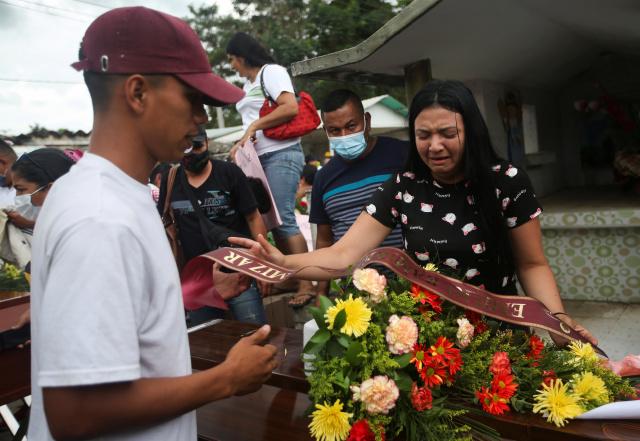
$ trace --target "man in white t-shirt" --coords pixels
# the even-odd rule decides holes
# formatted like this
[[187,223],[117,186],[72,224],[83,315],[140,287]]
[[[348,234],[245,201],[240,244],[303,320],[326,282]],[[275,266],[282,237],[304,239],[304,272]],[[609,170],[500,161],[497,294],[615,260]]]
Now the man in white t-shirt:
[[156,161],[178,162],[207,117],[203,104],[222,105],[238,101],[243,92],[212,74],[206,54],[195,32],[184,21],[145,7],[117,8],[95,19],[85,34],[75,69],[82,70],[93,102],[94,120],[89,153],[51,189],[39,218],[34,236],[32,270],[32,408],[28,435],[30,440],[74,439],[169,440],[196,440],[195,408],[211,401],[258,389],[277,365],[274,346],[262,344],[269,334],[268,325],[238,343],[230,351],[225,362],[215,368],[192,374],[178,272],[162,225],[145,183]]

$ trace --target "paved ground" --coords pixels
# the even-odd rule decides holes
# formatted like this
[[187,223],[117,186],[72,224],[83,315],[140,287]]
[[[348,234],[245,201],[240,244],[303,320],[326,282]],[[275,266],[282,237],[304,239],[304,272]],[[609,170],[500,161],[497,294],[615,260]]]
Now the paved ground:
[[564,300],[565,308],[570,315],[593,333],[599,340],[599,346],[608,354],[611,359],[618,360],[629,354],[640,355],[640,304],[605,303],[588,301]]

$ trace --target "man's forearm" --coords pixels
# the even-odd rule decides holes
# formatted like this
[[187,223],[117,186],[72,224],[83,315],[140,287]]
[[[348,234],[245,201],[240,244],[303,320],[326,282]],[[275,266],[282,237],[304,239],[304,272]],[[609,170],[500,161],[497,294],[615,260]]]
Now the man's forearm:
[[142,379],[130,382],[81,387],[47,388],[43,390],[45,409],[50,430],[56,439],[83,439],[96,437],[110,433],[127,431],[146,427],[172,419],[210,402],[230,396],[235,393],[231,373],[224,363],[215,368],[182,377]]

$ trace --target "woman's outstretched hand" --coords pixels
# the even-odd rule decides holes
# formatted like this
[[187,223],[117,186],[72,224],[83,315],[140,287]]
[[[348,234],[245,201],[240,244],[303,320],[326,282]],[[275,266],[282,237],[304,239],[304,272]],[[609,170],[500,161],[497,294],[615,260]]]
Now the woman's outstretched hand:
[[[585,328],[568,315],[564,314],[561,314],[556,317],[571,327],[575,330],[588,341],[593,345],[597,345],[598,341],[591,333]],[[555,335],[550,333],[550,335],[555,344],[559,346],[563,346],[567,344],[569,340],[560,336]]]
[[267,241],[261,233],[257,237],[257,241],[251,239],[239,237],[229,237],[229,243],[240,246],[247,249],[252,254],[257,257],[268,261],[280,266],[284,266],[285,256],[274,246]]

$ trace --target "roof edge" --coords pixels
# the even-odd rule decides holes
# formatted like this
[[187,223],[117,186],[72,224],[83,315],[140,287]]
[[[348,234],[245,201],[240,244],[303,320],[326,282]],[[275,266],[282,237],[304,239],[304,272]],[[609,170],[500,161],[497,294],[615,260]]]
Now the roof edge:
[[335,52],[296,62],[291,64],[291,72],[294,77],[302,76],[329,69],[347,65],[359,62],[365,59],[371,55],[388,41],[428,11],[443,0],[415,0],[393,17],[374,33],[365,40],[355,46]]

